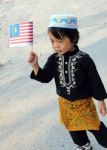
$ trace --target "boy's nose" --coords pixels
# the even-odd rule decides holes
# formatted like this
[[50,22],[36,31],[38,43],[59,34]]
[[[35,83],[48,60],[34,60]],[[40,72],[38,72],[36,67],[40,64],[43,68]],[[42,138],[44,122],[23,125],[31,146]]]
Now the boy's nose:
[[54,43],[54,47],[57,48],[59,47],[59,44],[58,43]]

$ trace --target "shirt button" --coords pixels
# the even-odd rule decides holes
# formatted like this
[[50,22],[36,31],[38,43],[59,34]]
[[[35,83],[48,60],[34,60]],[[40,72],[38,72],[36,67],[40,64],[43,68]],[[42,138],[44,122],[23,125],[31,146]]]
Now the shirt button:
[[68,72],[69,71],[65,71],[66,75]]
[[65,64],[68,64],[68,62],[65,62]]

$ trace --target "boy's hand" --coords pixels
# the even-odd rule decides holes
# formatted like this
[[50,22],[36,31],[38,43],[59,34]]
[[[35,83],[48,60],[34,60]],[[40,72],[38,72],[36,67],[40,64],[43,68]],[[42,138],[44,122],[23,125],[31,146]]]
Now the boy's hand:
[[35,75],[37,75],[39,69],[38,58],[37,54],[33,52],[30,52],[30,55],[28,59],[28,63],[31,64],[34,71]]
[[104,101],[104,100],[100,101],[99,100],[98,105],[99,111],[103,117],[104,116],[107,114],[107,110],[106,105]]
[[37,64],[38,64],[38,57],[36,53],[34,52],[30,52],[30,55],[28,59],[28,63],[32,65],[32,67]]

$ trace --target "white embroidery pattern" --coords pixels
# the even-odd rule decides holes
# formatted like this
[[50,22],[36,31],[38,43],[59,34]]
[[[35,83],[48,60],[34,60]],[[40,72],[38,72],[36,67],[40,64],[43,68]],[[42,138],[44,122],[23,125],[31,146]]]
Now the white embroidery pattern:
[[[59,54],[57,55],[58,59],[58,63],[57,61],[58,65],[59,77],[60,84],[61,86],[66,88],[68,96],[71,92],[71,88],[72,89],[78,86],[76,85],[75,72],[79,69],[76,69],[75,65],[77,62],[77,60],[81,58],[84,53],[80,51],[78,53],[72,56],[69,56],[68,65],[68,71],[65,71],[64,67],[64,63],[67,64],[67,62],[65,62],[64,57],[63,55],[59,55]],[[68,82],[66,82],[65,77],[65,73],[68,73]]]

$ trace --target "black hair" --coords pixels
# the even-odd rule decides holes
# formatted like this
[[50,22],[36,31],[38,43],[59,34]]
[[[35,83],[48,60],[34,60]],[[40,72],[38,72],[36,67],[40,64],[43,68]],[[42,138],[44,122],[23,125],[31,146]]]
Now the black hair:
[[54,37],[55,35],[55,38],[61,39],[65,36],[67,36],[70,40],[73,44],[74,42],[75,47],[78,43],[79,39],[79,31],[76,29],[69,29],[63,28],[53,27],[49,27],[48,30],[48,34],[50,32]]

